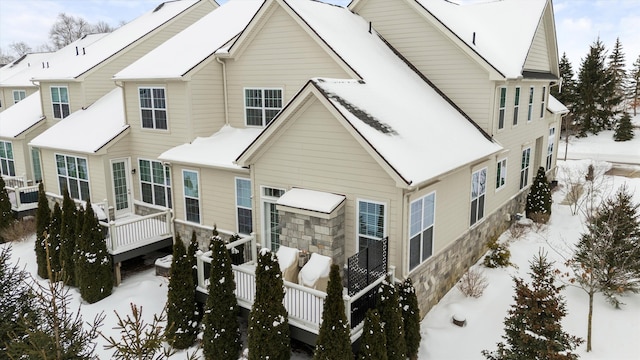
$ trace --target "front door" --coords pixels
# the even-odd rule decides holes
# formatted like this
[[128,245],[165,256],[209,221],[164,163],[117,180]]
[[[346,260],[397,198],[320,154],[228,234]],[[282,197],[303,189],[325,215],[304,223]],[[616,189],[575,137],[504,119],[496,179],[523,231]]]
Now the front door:
[[131,213],[131,206],[129,178],[129,159],[117,159],[111,161],[112,174],[114,194],[115,204],[115,213],[116,217]]

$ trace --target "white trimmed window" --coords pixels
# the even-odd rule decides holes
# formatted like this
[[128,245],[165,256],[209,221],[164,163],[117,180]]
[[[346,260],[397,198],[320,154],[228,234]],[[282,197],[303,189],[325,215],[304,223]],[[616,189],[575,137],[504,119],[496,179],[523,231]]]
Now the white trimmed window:
[[69,98],[68,93],[68,88],[64,86],[52,86],[50,89],[54,118],[58,119],[62,119],[66,117],[70,114]]
[[507,159],[505,158],[503,159],[502,159],[497,162],[496,179],[496,190],[500,189],[506,185],[507,171]]
[[412,202],[410,206],[410,220],[409,231],[410,235],[409,254],[409,270],[412,270],[430,257],[433,253],[434,220],[435,216],[435,192],[434,192]]
[[532,86],[531,85],[529,93],[528,110],[527,121],[531,121],[532,120],[533,112],[534,91],[534,87]]
[[520,92],[521,88],[516,86],[515,90],[514,101],[514,105],[513,124],[514,126],[518,124],[519,107],[520,99]]
[[504,127],[506,111],[506,106],[507,88],[505,87],[501,87],[500,90],[499,110],[498,129],[503,129]]
[[26,97],[26,91],[24,90],[13,90],[13,96],[14,104],[18,103]]
[[282,108],[282,89],[272,88],[247,88],[244,90],[245,94],[245,117],[247,126],[265,126],[269,124]]
[[167,123],[167,115],[166,104],[165,89],[161,87],[139,87],[139,100],[140,106],[142,127],[150,129],[160,129],[165,130],[168,128]]
[[0,141],[0,166],[1,174],[7,176],[15,176],[15,166],[13,157],[12,142]]
[[551,170],[553,164],[553,160],[555,141],[555,127],[550,127],[549,130],[548,144],[546,162],[546,171]]
[[251,181],[245,178],[236,178],[235,180],[236,190],[237,228],[238,233],[243,234],[249,234],[253,231],[252,222],[252,204]]
[[62,194],[66,188],[67,189],[71,198],[85,201],[89,200],[90,195],[89,184],[89,176],[87,159],[85,158],[56,154],[56,163],[60,194]]
[[33,170],[34,174],[34,180],[37,184],[38,183],[42,182],[42,173],[40,156],[40,152],[39,148],[33,148],[31,149],[32,161]]
[[487,168],[484,168],[472,173],[471,190],[471,206],[470,225],[473,225],[484,217],[484,208],[486,188],[486,182]]
[[358,200],[358,235],[359,249],[362,250],[368,246],[370,242],[382,240],[385,235],[385,204],[383,203],[364,200]]
[[525,148],[522,152],[521,164],[520,181],[520,186],[519,188],[521,189],[525,188],[528,184],[529,173],[530,163],[531,148]]
[[546,87],[543,86],[542,89],[542,95],[540,109],[540,118],[544,118],[544,113],[546,106]]
[[185,216],[186,220],[191,222],[200,223],[200,204],[199,193],[198,172],[194,171],[187,170],[183,170],[183,181],[185,205]]
[[171,208],[172,207],[171,188],[170,169],[162,164],[161,162],[149,160],[139,159],[139,169],[141,189],[141,194],[143,202]]

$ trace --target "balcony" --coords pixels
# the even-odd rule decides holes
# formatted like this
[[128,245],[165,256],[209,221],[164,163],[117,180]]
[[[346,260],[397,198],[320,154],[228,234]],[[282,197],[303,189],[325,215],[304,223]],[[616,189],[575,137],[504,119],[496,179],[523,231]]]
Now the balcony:
[[34,215],[37,208],[38,196],[38,185],[29,185],[30,181],[27,181],[23,176],[3,176],[3,178],[8,196],[11,203],[12,210],[16,215],[16,217],[21,218],[28,215]]
[[[283,303],[288,313],[288,319],[292,337],[311,345],[313,345],[319,333],[326,294],[327,293],[286,280],[283,281],[285,292]],[[255,272],[258,247],[253,236],[249,236],[226,245],[236,255],[232,267],[236,288],[235,292],[239,306],[247,312],[251,309],[255,296]],[[371,277],[367,285],[354,292],[343,288],[343,298],[346,316],[349,322],[352,344],[361,336],[366,311],[375,306],[377,289],[387,276],[394,277],[394,270],[392,266],[388,271],[374,273],[378,276]],[[197,254],[197,294],[199,301],[205,303],[208,290],[209,275],[211,260],[211,252],[199,252]],[[238,259],[238,254],[243,254],[242,259]],[[353,271],[346,268],[345,273]],[[357,253],[354,258],[359,258]]]

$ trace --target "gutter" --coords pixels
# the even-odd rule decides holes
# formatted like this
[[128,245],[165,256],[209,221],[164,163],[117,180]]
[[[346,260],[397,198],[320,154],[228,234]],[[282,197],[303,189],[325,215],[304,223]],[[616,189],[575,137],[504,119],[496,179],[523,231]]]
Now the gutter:
[[219,58],[218,56],[214,55],[216,62],[218,62],[222,66],[223,88],[224,109],[225,117],[225,125],[229,125],[228,104],[228,95],[227,84],[226,67],[226,63]]

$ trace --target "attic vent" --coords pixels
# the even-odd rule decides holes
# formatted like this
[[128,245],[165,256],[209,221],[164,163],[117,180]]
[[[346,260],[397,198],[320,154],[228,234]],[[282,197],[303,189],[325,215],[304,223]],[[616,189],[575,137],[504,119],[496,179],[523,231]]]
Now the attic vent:
[[156,7],[153,11],[154,13],[158,11],[163,7],[165,3],[162,3]]
[[474,46],[476,43],[476,32],[473,32],[473,35],[472,42]]
[[84,47],[83,46],[82,51],[83,55],[86,55],[86,52]]
[[76,52],[76,56],[80,55],[79,54],[79,50],[77,46],[75,48]]

